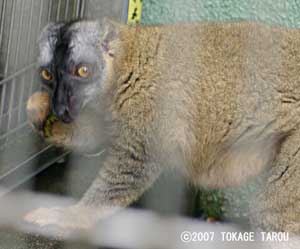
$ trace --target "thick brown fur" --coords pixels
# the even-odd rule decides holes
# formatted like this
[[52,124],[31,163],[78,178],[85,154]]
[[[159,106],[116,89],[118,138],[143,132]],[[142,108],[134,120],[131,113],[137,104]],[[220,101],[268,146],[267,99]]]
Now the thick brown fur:
[[[108,69],[107,75],[100,96],[104,115],[110,124],[107,133],[109,137],[108,155],[97,178],[80,202],[81,206],[106,207],[126,207],[140,196],[156,179],[166,167],[174,167],[192,182],[202,186],[214,188],[237,186],[272,166],[291,167],[292,161],[287,159],[297,156],[299,143],[294,134],[299,134],[300,112],[300,30],[266,26],[258,23],[240,22],[236,23],[201,23],[158,26],[128,26],[110,22],[109,28],[114,30],[116,37],[110,43],[104,56]],[[280,217],[278,212],[277,217],[259,225],[268,229],[289,230],[300,233],[300,217],[293,217],[294,226],[288,226],[288,221],[279,225],[274,225]],[[287,193],[271,185],[265,190],[268,194],[263,203],[263,208],[281,209],[282,202],[274,204],[272,195],[276,192],[279,196]],[[300,191],[295,191],[288,194],[289,201],[300,199]],[[63,145],[63,141],[57,141],[52,137],[51,142]],[[83,137],[78,136],[76,146]],[[69,124],[68,128],[73,129],[75,124]],[[72,142],[68,142],[67,146],[72,147]],[[294,170],[300,172],[295,165]]]

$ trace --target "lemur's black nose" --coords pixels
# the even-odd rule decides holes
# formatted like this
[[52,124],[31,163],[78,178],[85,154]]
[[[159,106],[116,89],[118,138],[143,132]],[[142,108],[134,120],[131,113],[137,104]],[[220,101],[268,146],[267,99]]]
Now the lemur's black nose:
[[68,86],[66,82],[62,81],[58,82],[54,91],[52,99],[52,108],[55,116],[61,121],[65,123],[69,123],[73,121],[72,114],[71,116],[70,98],[70,91]]
[[55,116],[57,116],[57,118],[61,121],[65,123],[69,123],[73,121],[73,120],[70,114],[68,107],[65,105],[55,105],[53,109]]

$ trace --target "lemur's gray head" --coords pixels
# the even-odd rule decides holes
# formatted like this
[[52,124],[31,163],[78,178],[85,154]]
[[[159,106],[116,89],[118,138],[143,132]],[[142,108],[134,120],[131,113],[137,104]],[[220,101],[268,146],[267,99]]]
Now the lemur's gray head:
[[106,76],[106,64],[104,58],[104,54],[107,47],[104,29],[105,23],[101,23],[94,21],[75,21],[66,23],[51,23],[46,26],[42,32],[39,41],[40,52],[38,61],[39,63],[39,71],[42,84],[50,93],[52,97],[52,108],[55,115],[62,121],[68,123],[74,120],[81,110],[97,93],[101,87],[101,83]]

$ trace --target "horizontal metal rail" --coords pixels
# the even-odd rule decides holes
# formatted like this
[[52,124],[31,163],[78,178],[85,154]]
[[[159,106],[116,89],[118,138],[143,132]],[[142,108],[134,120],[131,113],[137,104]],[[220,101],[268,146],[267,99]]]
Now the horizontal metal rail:
[[35,67],[33,66],[36,66],[36,63],[33,63],[23,68],[18,71],[17,71],[11,75],[0,81],[0,86],[6,83],[20,75],[29,70]]
[[[39,195],[28,192],[12,195],[5,198],[0,203],[0,227],[4,225],[34,235],[42,235],[51,238],[58,236],[66,241],[81,242],[86,242],[87,247],[83,246],[79,248],[92,248],[87,246],[99,246],[113,248],[147,249],[151,248],[170,249],[194,249],[198,248],[211,249],[215,248],[224,249],[239,248],[250,249],[285,248],[298,249],[300,238],[296,237],[291,238],[285,243],[262,242],[259,232],[253,231],[244,231],[239,227],[235,225],[226,223],[208,223],[194,219],[179,217],[168,217],[151,212],[134,209],[130,209],[124,210],[108,218],[99,221],[96,226],[89,229],[77,231],[75,230],[63,230],[58,227],[52,226],[43,226],[33,225],[26,223],[22,219],[28,210],[32,210],[43,207],[55,207],[72,205],[76,202],[68,198],[38,194]],[[240,234],[245,234],[251,232],[256,233],[255,241],[240,240],[238,241],[224,241],[222,233]],[[90,214],[96,214],[98,210],[89,209]],[[269,247],[272,245],[278,247]]]

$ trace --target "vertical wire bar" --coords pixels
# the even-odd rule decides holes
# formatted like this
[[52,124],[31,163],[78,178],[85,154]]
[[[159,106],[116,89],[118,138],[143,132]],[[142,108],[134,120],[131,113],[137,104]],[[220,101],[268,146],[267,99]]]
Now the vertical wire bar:
[[60,17],[61,5],[61,0],[58,0],[57,13],[56,17],[56,21],[59,21]]
[[0,114],[0,127],[1,129],[2,119],[4,116],[4,112],[3,114],[4,110],[4,103],[6,88],[6,84],[7,83],[3,84],[2,88],[1,99],[1,104],[0,109],[1,107]]
[[[42,10],[40,12],[39,23],[38,28],[39,26],[39,32],[41,32],[43,27],[42,24],[45,25],[46,24],[48,20],[47,19],[45,23],[45,24],[44,24],[43,21],[44,20],[46,19],[43,19],[43,15],[44,8],[45,4],[44,5],[45,0],[42,0],[41,1],[41,8]],[[46,0],[47,1],[49,0]]]
[[72,6],[71,18],[73,19],[76,18],[76,14],[77,2],[79,0],[74,0]]
[[[21,28],[24,15],[24,11],[22,11],[24,9],[24,5],[25,1],[22,1],[21,3],[21,14],[19,18],[19,22],[17,32],[17,44],[15,56],[13,71],[14,72],[17,70],[18,60],[19,55],[20,43]],[[11,128],[11,122],[13,115],[12,111],[14,103],[14,96],[16,89],[16,79],[15,76],[11,83],[12,85],[10,95],[8,111],[8,120],[7,127],[8,129]]]
[[49,6],[48,11],[49,9],[48,16],[47,20],[48,18],[48,23],[51,19],[51,15],[52,5],[53,1],[51,0],[49,0]]
[[[1,0],[3,1],[0,1],[0,25],[4,17],[3,14],[3,7],[5,3],[5,0]],[[0,35],[1,33],[1,28],[0,29]],[[1,24],[0,26],[1,27]]]
[[[28,58],[29,57],[30,41],[31,36],[29,35],[32,22],[33,14],[33,1],[35,0],[31,0],[30,7],[30,13],[28,29],[28,33],[26,45],[26,58]],[[19,123],[21,122],[21,118],[23,101],[25,84],[26,82],[24,83],[26,72],[24,72],[24,76],[22,77],[21,86],[20,100],[18,110],[18,117],[17,122]],[[43,5],[44,0],[41,0],[40,21],[41,20]],[[32,84],[31,81],[30,84]],[[40,23],[39,26],[40,28]]]
[[1,104],[0,109],[1,107],[0,114],[0,131],[2,131],[1,124],[2,126],[2,120],[4,117],[4,112],[3,114],[4,110],[4,102],[6,89],[6,85],[5,83],[2,87],[1,100]]
[[[1,14],[1,18],[0,35],[0,53],[2,49],[3,35],[4,25],[5,19],[4,15],[6,8],[6,0],[4,0],[3,3]],[[1,126],[2,114],[3,110],[2,110],[4,107],[4,94],[6,91],[6,84],[2,85],[4,86],[0,86],[1,91],[1,95],[0,116],[0,128],[1,130]],[[3,76],[5,76],[4,73]]]
[[9,63],[8,64],[9,58],[11,47],[11,40],[13,39],[11,39],[13,31],[14,22],[15,16],[15,4],[16,0],[13,0],[12,3],[12,9],[11,20],[9,33],[8,46],[7,54],[6,59],[5,72],[5,76],[7,76]]
[[[51,16],[53,7],[53,0],[49,0],[48,11],[49,11],[48,13],[47,22],[48,24],[51,20]],[[33,85],[34,73],[36,72],[32,71],[30,73],[30,88],[29,93],[32,94],[33,92]],[[40,28],[40,23],[39,26]]]
[[40,33],[42,26],[41,28],[42,20],[42,14],[44,6],[44,0],[41,0],[40,11],[39,20],[38,29]]
[[4,0],[3,3],[1,14],[1,19],[0,34],[0,49],[2,46],[3,34],[4,24],[4,20],[5,20],[4,16],[6,9],[6,4],[7,0]]
[[66,0],[65,14],[64,19],[67,20],[68,19],[69,5],[69,0]]
[[[10,22],[10,27],[8,41],[7,54],[5,62],[4,77],[7,77],[8,65],[9,64],[8,59],[10,52],[11,39],[13,26],[14,22],[15,10],[15,0],[13,0],[12,3],[12,8]],[[0,115],[3,115],[4,113],[4,108],[5,102],[4,104],[5,99],[5,95],[7,86],[8,83],[7,83],[3,85],[2,91],[1,102],[0,111]],[[2,120],[2,119],[0,119],[0,126],[1,128]]]
[[[48,24],[51,20],[51,16],[53,8],[53,0],[49,0],[48,11],[49,11],[48,13],[47,22]],[[29,93],[32,94],[34,89],[33,88],[33,83],[35,72],[34,70],[31,70],[30,75],[30,89]],[[39,30],[40,32],[41,24],[41,23],[39,23]]]
[[75,13],[76,17],[76,18],[80,16],[80,7],[81,1],[79,0],[77,0],[76,9],[76,13],[75,11],[76,15]]
[[[39,21],[38,28],[39,32],[41,32],[42,26],[42,16],[43,18],[42,14],[42,10],[44,7],[43,3],[44,1],[45,0],[41,0],[41,4],[40,9],[41,7]],[[33,75],[33,77],[32,80],[34,77]],[[33,83],[33,80],[32,81]]]
[[81,0],[81,3],[80,8],[81,6],[80,12],[80,16],[79,14],[80,18],[83,18],[85,10],[85,0]]
[[[31,10],[30,15],[30,27],[32,26],[33,12],[33,1],[35,0],[32,0]],[[33,84],[31,74],[28,76],[30,76],[29,79],[30,83],[29,94],[33,93],[32,92]],[[31,38],[29,35],[28,40],[28,58],[30,54],[30,38]]]
[[[33,85],[34,71],[33,73],[31,68],[28,72],[29,76],[30,76],[29,79],[30,85],[29,92],[30,96],[33,92]],[[31,0],[32,2],[32,7],[30,13],[30,27],[32,26],[31,23],[32,25],[33,13],[33,1],[35,0]],[[30,43],[29,42],[28,56],[28,58],[30,54],[31,55],[30,47]],[[49,12],[50,14],[51,10],[51,5],[50,5]],[[50,4],[53,2],[52,1],[52,0],[50,0]],[[51,19],[51,16],[48,16],[48,18],[50,17]],[[35,36],[34,38],[36,38]]]

